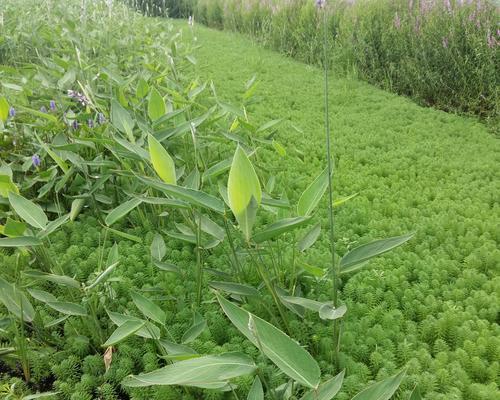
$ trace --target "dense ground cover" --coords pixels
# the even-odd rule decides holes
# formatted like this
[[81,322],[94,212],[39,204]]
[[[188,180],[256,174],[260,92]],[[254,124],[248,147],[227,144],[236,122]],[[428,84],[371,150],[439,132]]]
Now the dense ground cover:
[[[16,308],[2,308],[0,368],[6,394],[16,382],[11,398],[39,390],[55,390],[62,399],[231,398],[232,394],[174,387],[126,388],[121,383],[128,375],[155,370],[168,358],[179,354],[179,347],[159,348],[154,340],[132,335],[116,345],[109,369],[105,368],[102,345],[115,329],[116,314],[142,316],[138,293],[160,306],[162,337],[184,345],[183,353],[215,354],[242,350],[256,361],[272,388],[288,381],[225,317],[206,281],[239,281],[232,269],[239,261],[245,272],[245,283],[259,289],[262,300],[243,302],[246,309],[274,323],[303,345],[319,363],[324,378],[335,373],[331,325],[310,312],[304,320],[287,309],[283,321],[235,230],[232,218],[222,244],[198,254],[192,242],[193,231],[183,213],[158,199],[165,194],[130,175],[156,176],[145,156],[149,133],[184,136],[164,141],[175,160],[178,182],[217,195],[218,190],[207,183],[212,179],[227,184],[227,162],[201,182],[195,178],[193,163],[204,173],[219,161],[231,160],[236,142],[258,151],[251,159],[267,193],[276,201],[295,205],[310,182],[325,168],[322,128],[322,72],[260,48],[240,36],[175,22],[146,19],[117,6],[108,17],[106,7],[81,11],[78,5],[52,9],[48,16],[28,1],[22,12],[10,2],[3,28],[5,63],[24,68],[1,67],[2,94],[17,112],[3,124],[2,176],[11,176],[23,195],[41,205],[52,221],[60,215],[64,223],[44,241],[47,252],[6,249],[0,256],[1,277],[24,292],[37,313],[35,322],[15,323]],[[342,348],[337,367],[347,371],[338,399],[348,399],[373,380],[381,380],[407,367],[407,373],[397,397],[406,399],[416,383],[425,399],[494,399],[498,394],[498,269],[500,258],[498,247],[498,142],[477,122],[428,109],[355,80],[332,77],[331,98],[336,163],[335,198],[359,194],[336,210],[337,255],[373,239],[417,231],[404,247],[370,263],[368,268],[343,280],[341,298],[348,310],[342,321]],[[331,282],[317,268],[328,270],[328,240],[324,233],[307,252],[294,251],[292,233],[273,243],[280,268],[275,280],[296,294],[323,302],[331,299]],[[139,195],[154,196],[114,223],[107,212]],[[156,110],[149,106],[154,86],[170,106],[167,121],[154,123]],[[256,232],[285,212],[269,200],[257,215]],[[84,307],[89,316],[82,318],[53,302],[49,295]],[[313,218],[327,231],[327,203],[323,198]],[[254,379],[250,376],[238,378],[236,393],[244,399]],[[201,307],[197,305],[199,255],[205,268]],[[18,219],[8,200],[2,202],[2,226],[10,218]],[[91,103],[84,106],[66,95],[65,89],[79,90]],[[219,236],[217,227],[203,231],[203,245]],[[90,288],[106,267],[113,267],[107,281]],[[234,258],[227,240],[234,235],[238,252]],[[130,136],[126,115],[132,115],[137,125]],[[205,214],[219,223],[226,220],[212,212]],[[198,162],[195,149],[201,153],[204,161]],[[3,295],[13,289],[2,284]],[[194,134],[186,123],[197,125]],[[190,134],[199,140],[193,147]],[[147,316],[154,322],[159,313]],[[214,106],[212,114],[199,120]],[[297,238],[309,228],[300,228]],[[34,270],[52,274],[40,276]]]
[[315,65],[322,64],[322,9],[327,13],[329,64],[337,69],[357,76],[387,90],[410,97],[420,103],[448,111],[478,115],[491,122],[491,128],[497,129],[499,110],[499,61],[500,32],[498,28],[499,4],[488,0],[355,0],[330,0],[324,1],[302,0],[244,0],[129,0],[130,3],[142,8],[146,13],[159,13],[186,18],[191,14],[198,21],[211,27],[245,33],[263,45],[300,60]]

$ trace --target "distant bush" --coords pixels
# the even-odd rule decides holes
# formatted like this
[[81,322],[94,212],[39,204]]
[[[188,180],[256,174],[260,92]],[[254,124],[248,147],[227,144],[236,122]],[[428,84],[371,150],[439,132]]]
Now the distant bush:
[[[331,61],[338,70],[358,73],[359,77],[379,86],[414,99],[420,103],[448,111],[472,114],[496,121],[499,113],[500,63],[500,31],[498,27],[499,7],[487,0],[369,0],[327,1],[328,28],[331,33],[330,47]],[[183,18],[193,14],[197,21],[212,27],[234,30],[250,35],[266,46],[308,63],[321,63],[321,26],[314,0],[179,0],[142,0],[143,4],[155,4],[157,9],[161,9],[161,3],[166,4],[168,15]]]

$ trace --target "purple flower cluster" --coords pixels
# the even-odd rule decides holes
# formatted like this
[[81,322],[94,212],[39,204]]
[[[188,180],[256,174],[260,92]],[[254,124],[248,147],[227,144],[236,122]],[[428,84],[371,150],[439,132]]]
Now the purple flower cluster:
[[9,112],[9,117],[14,118],[16,114],[16,111],[14,107],[10,107]]
[[81,104],[82,106],[86,106],[90,104],[90,102],[88,98],[83,94],[79,92],[71,90],[68,90],[67,93],[69,97],[75,100]]
[[32,157],[32,163],[35,168],[38,168],[41,164],[41,160],[38,154],[34,154]]
[[326,0],[316,0],[316,7],[320,9],[324,8],[326,4]]

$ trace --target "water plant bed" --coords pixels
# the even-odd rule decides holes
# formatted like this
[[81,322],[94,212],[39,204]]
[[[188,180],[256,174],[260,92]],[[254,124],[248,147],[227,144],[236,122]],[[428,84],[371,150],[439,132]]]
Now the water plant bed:
[[356,80],[330,74],[329,101],[333,146],[334,271],[330,254],[328,176],[324,131],[323,72],[265,49],[240,35],[208,29],[187,21],[147,18],[118,3],[96,1],[83,10],[78,0],[63,5],[25,0],[7,1],[0,33],[0,271],[0,396],[10,399],[50,398],[61,399],[221,399],[274,400],[387,399],[498,399],[500,332],[498,324],[499,210],[498,141],[481,122],[424,107]]

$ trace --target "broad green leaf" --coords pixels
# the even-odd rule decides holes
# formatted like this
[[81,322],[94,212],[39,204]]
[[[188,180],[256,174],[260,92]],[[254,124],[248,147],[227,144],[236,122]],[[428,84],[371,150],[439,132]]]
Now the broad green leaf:
[[241,296],[256,296],[256,297],[260,296],[260,292],[252,286],[231,282],[214,281],[209,281],[208,284],[215,289],[224,291],[225,292]]
[[142,199],[134,198],[123,203],[114,209],[106,216],[105,221],[106,225],[110,226],[111,225],[126,215],[140,204],[142,203]]
[[8,195],[10,204],[16,213],[24,220],[33,227],[43,230],[45,229],[48,222],[47,216],[46,216],[41,207],[20,195],[10,191]]
[[42,290],[34,289],[27,289],[28,293],[34,298],[44,303],[52,302],[56,302],[58,301],[56,297],[50,293]]
[[405,371],[402,371],[397,374],[375,383],[357,394],[351,400],[389,400],[393,395],[399,387],[405,375]]
[[22,237],[8,238],[0,238],[0,248],[5,247],[25,247],[38,246],[42,244],[41,240],[35,237],[29,236],[20,236]]
[[150,300],[140,294],[135,292],[131,292],[132,299],[134,303],[144,316],[151,319],[156,322],[160,323],[162,325],[165,323],[166,315],[164,311],[158,306]]
[[18,106],[15,107],[22,111],[26,112],[40,118],[45,119],[52,122],[57,122],[57,117],[51,114],[42,112],[41,111],[18,105]]
[[87,316],[87,312],[86,312],[85,308],[78,304],[67,302],[55,301],[57,302],[49,302],[45,304],[50,307],[66,315],[79,316]]
[[111,121],[113,125],[120,131],[128,136],[131,142],[135,142],[133,135],[133,130],[135,123],[127,110],[116,100],[112,98],[111,103]]
[[230,158],[218,162],[206,170],[203,174],[202,179],[204,182],[208,181],[212,178],[214,178],[218,176],[228,170],[231,166],[232,162],[232,158]]
[[242,353],[227,353],[219,355],[211,355],[180,361],[149,373],[126,377],[122,382],[123,385],[133,387],[142,387],[154,385],[175,385],[190,386],[206,388],[207,385],[224,383],[234,378],[245,375],[252,374],[257,367],[251,358]]
[[292,218],[286,218],[273,223],[268,226],[264,229],[254,235],[253,239],[256,243],[260,243],[264,241],[272,239],[276,237],[292,230],[308,222],[311,217],[294,217]]
[[[310,388],[317,388],[320,382],[320,370],[318,364],[310,354],[296,342],[284,333],[272,325],[256,316],[240,308],[217,294],[217,298],[227,316],[242,334],[256,346],[287,375],[296,381]],[[255,337],[254,332],[250,329],[249,324],[250,319],[252,319],[258,338]]]
[[207,325],[206,320],[200,317],[200,318],[195,319],[194,323],[193,324],[184,334],[181,339],[182,344],[186,344],[191,342],[193,341],[206,329]]
[[[255,213],[256,209],[261,204],[262,194],[260,183],[254,168],[243,149],[238,145],[234,155],[229,175],[227,192],[228,196],[229,205],[247,240],[250,239],[253,220],[250,216]],[[256,203],[254,207],[255,211],[249,210],[253,198]]]
[[339,391],[342,385],[345,372],[344,370],[334,377],[320,384],[319,389],[311,390],[302,396],[300,400],[332,400]]
[[158,268],[163,271],[169,272],[178,273],[180,272],[179,268],[175,265],[170,263],[161,262],[157,260],[153,260],[154,265]]
[[5,123],[7,121],[9,114],[9,108],[10,108],[9,104],[4,96],[0,96],[0,120]]
[[160,343],[165,350],[166,350],[169,355],[174,356],[185,355],[189,355],[190,357],[196,355],[197,353],[196,351],[188,346],[181,344],[174,343],[167,340],[161,339],[160,338]]
[[196,190],[199,190],[200,186],[200,174],[199,169],[195,167],[185,179],[183,183],[185,187]]
[[141,99],[145,97],[149,91],[149,86],[146,80],[142,78],[140,78],[137,85],[136,90],[136,96]]
[[120,231],[107,227],[108,231],[116,235],[124,238],[138,243],[142,243],[142,239],[140,237],[133,235]]
[[312,246],[316,241],[319,237],[321,232],[321,224],[317,222],[312,228],[307,231],[305,235],[301,238],[297,244],[297,247],[300,252],[303,252]]
[[74,279],[70,277],[62,275],[58,275],[44,272],[37,270],[26,270],[22,272],[27,276],[34,279],[39,280],[49,281],[63,286],[75,288],[77,289],[80,288],[80,283]]
[[161,261],[165,255],[167,250],[163,237],[159,234],[155,234],[150,249],[151,256],[153,260]]
[[154,169],[161,179],[167,184],[176,185],[177,182],[175,166],[174,162],[172,158],[160,142],[153,137],[152,135],[148,135],[148,142],[150,158],[153,165]]
[[325,275],[325,271],[321,268],[308,264],[304,262],[299,262],[301,268],[307,273],[317,278],[321,278]]
[[262,384],[259,377],[257,376],[256,376],[253,383],[247,396],[247,400],[264,400],[264,393],[263,389]]
[[345,273],[354,271],[358,265],[364,263],[372,258],[389,251],[401,245],[413,237],[413,233],[406,235],[373,241],[373,242],[359,246],[350,251],[341,259],[340,264],[341,273]]
[[163,116],[166,112],[166,108],[165,103],[163,98],[156,88],[152,88],[149,98],[148,105],[148,115],[150,119],[154,122]]
[[328,169],[326,168],[320,175],[316,177],[314,181],[310,184],[302,194],[297,205],[297,211],[299,215],[306,216],[310,214],[318,204],[325,192],[328,186]]
[[9,193],[9,192],[13,192],[17,194],[19,194],[19,190],[12,180],[12,177],[5,174],[0,174],[0,197],[4,197],[7,198]]
[[117,243],[114,243],[108,254],[106,265],[109,266],[118,262],[120,259],[119,251]]
[[289,303],[299,305],[312,311],[319,312],[322,306],[326,304],[327,303],[324,303],[309,299],[301,297],[293,296],[281,296],[282,300]]
[[60,228],[63,224],[67,222],[70,216],[69,214],[66,214],[48,223],[46,229],[37,233],[37,238],[42,239],[48,236],[55,231]]
[[272,144],[272,145],[276,151],[281,157],[285,157],[286,155],[286,151],[285,149],[280,143],[273,139]]
[[144,183],[154,188],[159,190],[172,197],[183,200],[193,205],[204,207],[220,213],[224,213],[224,203],[217,198],[204,192],[168,184],[143,177],[138,178]]
[[107,313],[111,320],[115,325],[119,326],[123,325],[126,321],[134,321],[145,322],[145,326],[135,332],[136,335],[141,337],[153,339],[160,339],[160,330],[157,326],[152,323],[133,316],[120,314],[113,312],[107,310]]
[[116,262],[110,265],[101,273],[96,277],[93,283],[89,285],[86,289],[89,290],[106,281],[114,270],[119,264],[119,261]]
[[32,322],[35,317],[35,312],[33,307],[24,293],[11,284],[0,277],[0,302],[2,302],[9,312],[18,318],[23,320],[27,322]]
[[130,320],[125,322],[116,329],[102,346],[105,347],[112,346],[122,341],[128,337],[136,333],[140,329],[144,327],[145,321]]
[[3,233],[5,236],[12,237],[18,237],[23,235],[26,230],[27,227],[25,223],[14,220],[8,217],[4,227]]

